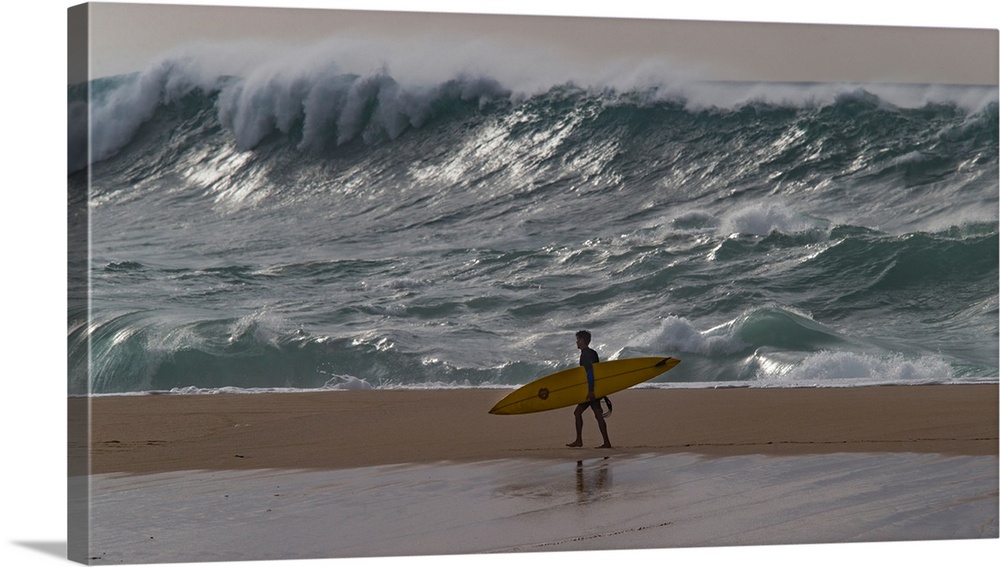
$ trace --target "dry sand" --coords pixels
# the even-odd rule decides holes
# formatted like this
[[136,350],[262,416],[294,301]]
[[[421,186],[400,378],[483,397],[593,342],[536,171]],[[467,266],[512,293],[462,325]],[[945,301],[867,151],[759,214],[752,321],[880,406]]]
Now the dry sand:
[[[339,469],[389,464],[541,457],[560,459],[650,453],[695,453],[721,456],[746,454],[795,455],[840,452],[909,452],[957,455],[998,455],[998,385],[930,385],[839,388],[768,389],[634,389],[613,395],[615,411],[608,421],[614,450],[590,449],[601,443],[591,414],[584,416],[584,450],[564,447],[573,437],[572,409],[515,416],[493,416],[486,412],[505,392],[500,390],[342,391],[309,393],[128,396],[70,400],[72,427],[80,427],[88,401],[91,405],[92,473],[281,468]],[[83,446],[70,447],[74,474],[85,473],[80,467]]]

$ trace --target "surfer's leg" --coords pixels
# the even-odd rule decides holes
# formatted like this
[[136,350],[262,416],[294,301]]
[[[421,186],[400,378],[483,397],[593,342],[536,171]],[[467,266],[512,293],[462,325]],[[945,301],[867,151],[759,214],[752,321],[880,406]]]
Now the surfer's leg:
[[582,441],[583,413],[587,407],[587,404],[580,404],[575,408],[574,414],[576,434],[576,438],[574,442],[567,444],[568,447],[582,447]]
[[612,448],[608,435],[606,421],[604,418],[599,401],[591,405],[604,441],[604,444],[597,448]]

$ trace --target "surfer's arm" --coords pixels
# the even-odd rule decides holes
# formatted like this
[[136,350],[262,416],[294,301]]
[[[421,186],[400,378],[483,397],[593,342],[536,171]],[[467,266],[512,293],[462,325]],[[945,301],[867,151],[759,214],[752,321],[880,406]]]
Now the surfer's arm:
[[594,376],[593,363],[590,361],[586,361],[584,364],[586,374],[588,389],[588,399],[591,399],[593,396],[595,385],[595,380]]

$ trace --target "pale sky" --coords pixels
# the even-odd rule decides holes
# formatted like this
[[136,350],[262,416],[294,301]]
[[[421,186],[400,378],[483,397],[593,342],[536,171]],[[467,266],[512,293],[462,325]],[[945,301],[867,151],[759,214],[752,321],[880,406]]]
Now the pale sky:
[[[408,39],[415,48],[445,38],[458,42],[487,38],[541,54],[574,58],[580,64],[598,66],[624,57],[629,63],[654,56],[701,71],[707,79],[740,80],[996,84],[998,80],[998,33],[989,17],[959,20],[957,25],[981,25],[982,29],[949,27],[928,13],[921,20],[919,4],[907,5],[906,12],[885,14],[873,9],[855,15],[845,14],[766,9],[769,3],[753,3],[758,11],[747,11],[740,3],[705,1],[702,11],[687,9],[638,9],[628,1],[621,9],[573,4],[572,11],[551,1],[505,3],[503,9],[488,1],[467,7],[455,2],[276,1],[231,3],[227,6],[130,4],[91,4],[91,74],[96,77],[140,70],[163,51],[191,42],[269,41],[288,46],[312,44],[336,36]],[[464,10],[545,14],[540,16],[445,13]],[[776,21],[813,22],[800,24],[770,23]],[[394,10],[431,10],[430,14]],[[369,5],[381,11],[359,11]],[[756,16],[765,22],[746,21]]]

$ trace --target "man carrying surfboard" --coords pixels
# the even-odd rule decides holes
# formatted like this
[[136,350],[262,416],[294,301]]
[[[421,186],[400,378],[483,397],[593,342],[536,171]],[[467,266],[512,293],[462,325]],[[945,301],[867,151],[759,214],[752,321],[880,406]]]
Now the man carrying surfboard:
[[592,336],[588,331],[582,330],[576,333],[576,343],[581,352],[580,365],[584,367],[586,374],[588,390],[586,402],[578,404],[574,412],[576,433],[576,438],[574,442],[567,444],[568,447],[582,447],[583,414],[588,407],[592,409],[596,419],[605,444],[597,448],[612,448],[607,431],[607,427],[600,404],[600,399],[596,398],[594,391],[595,383],[593,364],[600,362],[598,353],[589,347]]

